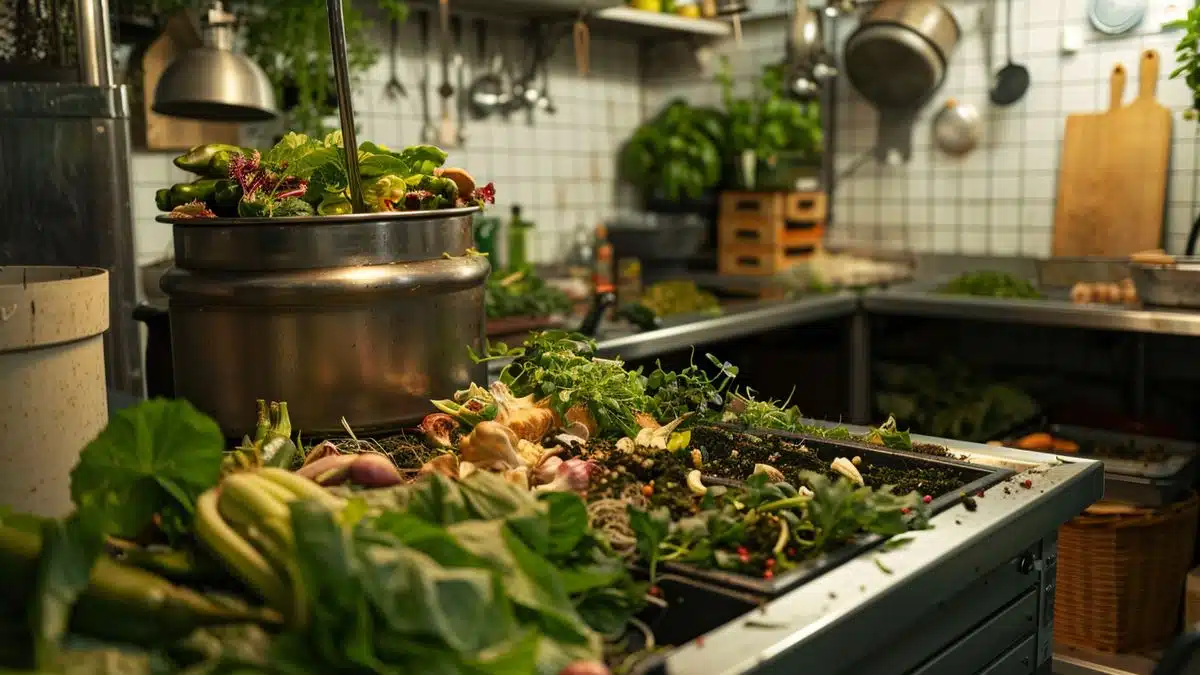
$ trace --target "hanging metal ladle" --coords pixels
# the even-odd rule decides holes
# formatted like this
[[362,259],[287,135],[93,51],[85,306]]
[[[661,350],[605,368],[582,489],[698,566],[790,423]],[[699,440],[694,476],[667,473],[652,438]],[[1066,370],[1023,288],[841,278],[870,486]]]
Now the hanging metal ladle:
[[327,0],[327,12],[340,122],[345,153],[350,202],[354,213],[361,213],[365,211],[357,150],[358,146],[356,135],[351,97],[351,88],[348,63],[342,0]]

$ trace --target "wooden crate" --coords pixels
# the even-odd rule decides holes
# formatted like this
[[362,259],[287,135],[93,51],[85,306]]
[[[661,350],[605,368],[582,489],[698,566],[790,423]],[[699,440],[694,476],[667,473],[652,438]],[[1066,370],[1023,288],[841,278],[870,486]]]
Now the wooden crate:
[[728,217],[739,218],[753,217],[772,221],[782,219],[824,221],[827,213],[827,196],[821,192],[726,192],[721,194],[719,215],[723,219]]
[[729,192],[721,195],[718,229],[718,270],[721,275],[773,276],[810,256],[819,248],[824,237],[827,202],[825,193],[771,193]]
[[812,256],[820,246],[820,242],[813,242],[782,246],[740,245],[721,246],[718,256],[718,273],[722,275],[741,276],[768,276],[777,274]]

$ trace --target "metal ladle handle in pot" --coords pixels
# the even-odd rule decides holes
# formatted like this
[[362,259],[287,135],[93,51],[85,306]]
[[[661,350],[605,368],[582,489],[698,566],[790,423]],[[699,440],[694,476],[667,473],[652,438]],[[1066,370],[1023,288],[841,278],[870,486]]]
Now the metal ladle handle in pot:
[[327,12],[340,122],[341,127],[351,205],[354,213],[361,213],[365,211],[357,150],[357,143],[351,95],[342,0],[327,0]]

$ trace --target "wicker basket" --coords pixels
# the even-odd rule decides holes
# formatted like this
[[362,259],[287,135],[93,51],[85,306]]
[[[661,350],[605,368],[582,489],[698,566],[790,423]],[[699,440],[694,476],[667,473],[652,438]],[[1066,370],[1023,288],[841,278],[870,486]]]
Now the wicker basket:
[[1186,576],[1191,565],[1200,501],[1195,494],[1185,500],[1156,510],[1141,510],[1134,514],[1084,515],[1071,520],[1060,529],[1054,637],[1058,643],[1110,652],[1124,652],[1158,647],[1169,641],[1176,631],[1180,616]]

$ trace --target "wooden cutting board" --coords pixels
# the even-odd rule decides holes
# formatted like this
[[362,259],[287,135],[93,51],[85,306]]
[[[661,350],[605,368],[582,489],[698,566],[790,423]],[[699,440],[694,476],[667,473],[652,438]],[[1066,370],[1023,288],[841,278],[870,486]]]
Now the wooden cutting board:
[[[1172,119],[1169,111],[1154,98],[1161,60],[1156,50],[1146,50],[1139,60],[1138,95],[1128,106],[1115,108],[1097,115],[1068,116],[1061,161],[1052,253],[1057,256],[1124,256],[1161,245]],[[1115,101],[1118,84],[1123,88],[1124,75],[1115,68],[1112,79]]]

